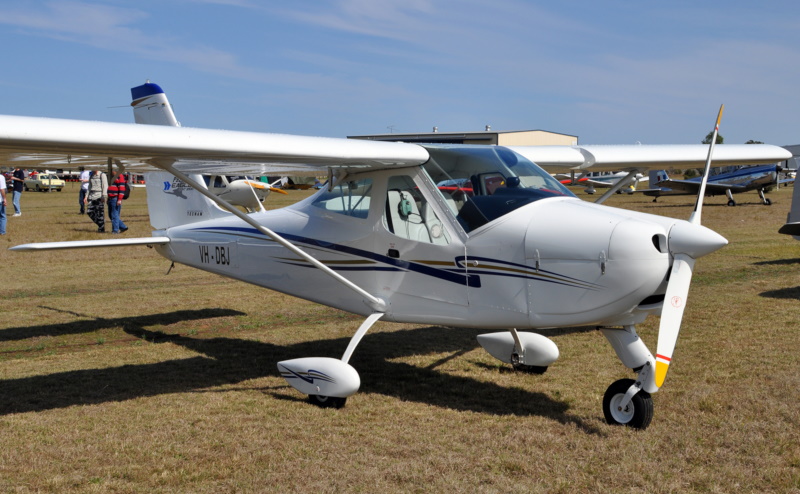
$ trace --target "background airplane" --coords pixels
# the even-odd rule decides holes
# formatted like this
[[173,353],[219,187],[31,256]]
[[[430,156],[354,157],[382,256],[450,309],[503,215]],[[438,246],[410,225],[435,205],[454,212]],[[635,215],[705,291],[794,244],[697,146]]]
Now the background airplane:
[[[766,190],[779,184],[791,181],[778,179],[780,168],[777,164],[766,164],[768,165],[718,168],[709,176],[705,196],[728,195],[728,207],[737,205],[731,195],[756,190],[764,205],[771,205],[771,200],[764,195]],[[701,177],[683,180],[670,178],[666,170],[650,170],[650,181],[656,188],[639,191],[646,195],[654,197],[653,203],[657,201],[658,197],[674,195],[696,195],[700,189]]]
[[[623,172],[601,171],[603,172],[585,172],[576,178],[563,174],[556,174],[563,185],[579,185],[585,187],[585,193],[590,194],[596,193],[596,188],[611,188],[620,181],[628,177],[629,173]],[[638,183],[647,182],[648,178],[638,172],[625,190],[627,192],[631,193],[636,190]]]

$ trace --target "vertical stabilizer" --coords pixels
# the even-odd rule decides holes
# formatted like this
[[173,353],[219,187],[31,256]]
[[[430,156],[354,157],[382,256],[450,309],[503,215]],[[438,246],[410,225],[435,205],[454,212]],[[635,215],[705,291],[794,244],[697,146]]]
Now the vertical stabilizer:
[[[230,216],[229,212],[223,210],[211,201],[178,178],[167,172],[146,172],[145,178],[147,193],[147,199],[151,225],[154,229],[163,230],[175,226],[217,218]],[[204,183],[201,175],[191,177],[197,179],[200,184]]]
[[132,99],[131,106],[133,106],[135,122],[139,124],[161,125],[172,126],[181,126],[175,117],[173,110],[163,90],[158,85],[148,81],[144,84],[131,89]]
[[[160,231],[174,226],[228,216],[229,214],[178,178],[167,172],[147,172],[145,178],[151,226]],[[161,87],[148,81],[144,84],[131,89],[132,100],[135,122],[141,124],[171,126],[180,126],[165,94]],[[205,179],[200,175],[190,175],[196,182],[203,184]]]
[[669,176],[667,170],[657,170],[651,169],[649,172],[649,182],[651,187],[655,187],[659,183],[664,181],[669,180]]

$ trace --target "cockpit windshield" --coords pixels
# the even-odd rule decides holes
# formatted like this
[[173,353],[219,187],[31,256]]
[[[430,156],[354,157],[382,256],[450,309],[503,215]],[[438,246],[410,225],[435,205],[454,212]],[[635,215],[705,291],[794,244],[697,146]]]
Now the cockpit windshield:
[[463,146],[425,145],[432,158],[423,166],[467,233],[526,204],[548,197],[575,197],[572,193],[557,180],[531,161],[505,147],[497,146]]

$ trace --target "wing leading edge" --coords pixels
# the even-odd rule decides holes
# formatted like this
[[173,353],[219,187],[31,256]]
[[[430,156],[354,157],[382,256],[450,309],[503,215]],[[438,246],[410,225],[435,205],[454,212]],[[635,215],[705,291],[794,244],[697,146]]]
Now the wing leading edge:
[[[428,160],[430,154],[422,147],[411,143],[361,140],[191,128],[0,115],[0,159],[28,167],[105,164],[110,156],[132,170],[148,171],[171,166],[186,173],[267,175],[322,175],[329,167],[350,171],[393,168],[420,165]],[[613,146],[513,146],[509,147],[549,171],[580,170],[637,170],[675,167],[690,168],[704,166],[708,150],[706,145],[617,145]],[[715,147],[713,165],[749,165],[781,161],[791,158],[789,151],[777,146],[760,144],[756,145],[722,145]]]
[[118,239],[75,241],[47,242],[16,245],[8,250],[17,251],[61,250],[68,249],[79,249],[105,247],[116,247],[146,245],[165,245],[170,243],[170,238],[162,236],[155,236],[151,237],[125,238]]
[[[551,172],[570,170],[608,171],[676,168],[704,168],[708,153],[708,145],[590,145],[588,146],[510,146],[510,148]],[[750,165],[779,162],[791,158],[791,153],[782,147],[764,144],[742,144],[740,145],[720,145],[715,147],[713,155],[713,166]]]
[[172,166],[187,173],[274,175],[324,175],[328,167],[349,170],[391,168],[418,165],[428,160],[428,152],[418,145],[405,143],[362,141],[344,139],[148,125],[99,122],[34,117],[0,116],[0,160],[18,163],[30,168],[55,163],[105,164],[109,156],[121,161],[128,169],[146,171]]

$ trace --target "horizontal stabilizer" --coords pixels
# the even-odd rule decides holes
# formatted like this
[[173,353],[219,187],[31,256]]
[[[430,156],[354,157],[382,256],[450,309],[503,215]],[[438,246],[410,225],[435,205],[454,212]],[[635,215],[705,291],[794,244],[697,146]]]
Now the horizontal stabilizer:
[[72,241],[38,243],[24,244],[12,247],[8,250],[19,251],[58,250],[61,249],[78,249],[104,247],[114,247],[144,245],[164,245],[170,242],[169,237],[158,236],[153,237],[127,238],[100,240]]

